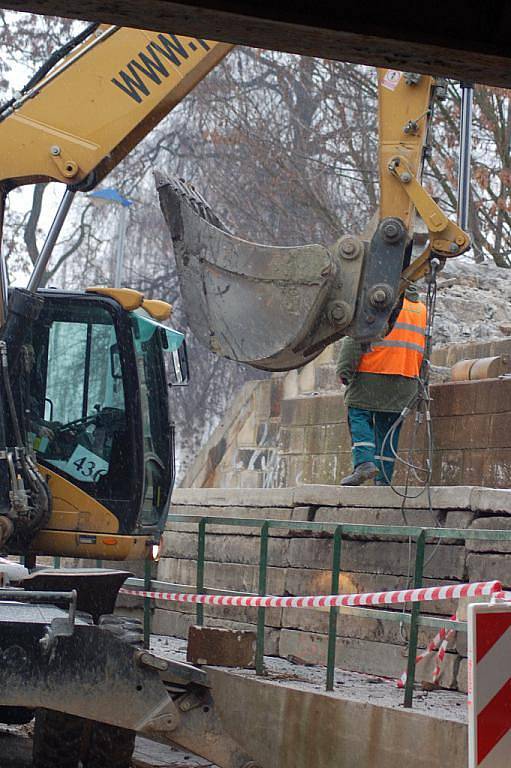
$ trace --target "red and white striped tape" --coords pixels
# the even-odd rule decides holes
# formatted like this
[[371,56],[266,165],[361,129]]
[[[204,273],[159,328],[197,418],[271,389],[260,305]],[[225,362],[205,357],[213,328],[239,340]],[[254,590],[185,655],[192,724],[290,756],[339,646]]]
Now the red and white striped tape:
[[[443,626],[427,646],[425,650],[416,655],[416,665],[423,661],[437,651],[437,656],[434,670],[432,680],[434,684],[438,683],[448,645],[451,639],[456,635],[456,631],[453,629],[448,630]],[[407,673],[405,670],[397,682],[397,687],[402,689],[406,685]],[[456,620],[456,615],[454,614],[449,620]]]
[[492,594],[492,599],[498,600],[511,601],[511,591],[498,591]]
[[278,608],[298,608],[315,609],[346,606],[375,606],[454,599],[466,597],[491,596],[502,592],[502,585],[497,581],[475,583],[392,591],[318,596],[299,596],[293,597],[257,596],[205,595],[204,594],[167,592],[121,588],[120,593],[166,601],[222,606]]

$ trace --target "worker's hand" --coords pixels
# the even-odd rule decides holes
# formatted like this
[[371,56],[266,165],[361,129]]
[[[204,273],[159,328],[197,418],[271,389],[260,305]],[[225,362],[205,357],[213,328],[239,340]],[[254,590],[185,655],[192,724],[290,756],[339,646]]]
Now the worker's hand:
[[51,428],[44,426],[39,426],[38,429],[38,436],[41,437],[45,437],[49,439],[49,440],[53,440],[55,436],[55,434]]

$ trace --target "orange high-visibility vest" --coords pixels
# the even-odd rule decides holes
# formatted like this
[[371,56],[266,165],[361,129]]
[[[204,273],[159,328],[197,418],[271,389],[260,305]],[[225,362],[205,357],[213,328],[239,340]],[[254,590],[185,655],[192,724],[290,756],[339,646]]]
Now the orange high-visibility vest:
[[425,348],[425,340],[427,317],[426,306],[421,302],[413,302],[405,298],[400,312],[392,330],[383,340],[371,343],[371,351],[362,355],[357,371],[393,375],[399,375],[412,378],[419,375]]

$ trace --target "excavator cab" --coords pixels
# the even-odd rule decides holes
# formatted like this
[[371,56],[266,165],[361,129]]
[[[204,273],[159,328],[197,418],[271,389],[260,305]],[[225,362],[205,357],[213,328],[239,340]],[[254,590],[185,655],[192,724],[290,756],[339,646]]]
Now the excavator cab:
[[[144,302],[141,293],[125,290],[93,289],[85,293],[72,293],[53,290],[37,291],[43,302],[37,322],[28,325],[21,349],[19,399],[29,446],[35,453],[40,472],[47,480],[53,499],[53,508],[48,522],[31,542],[31,551],[39,553],[103,558],[111,560],[144,557],[146,548],[159,540],[167,513],[174,476],[174,428],[169,412],[168,383],[184,384],[188,376],[184,336],[156,320],[152,302]],[[160,314],[164,302],[154,302]]]

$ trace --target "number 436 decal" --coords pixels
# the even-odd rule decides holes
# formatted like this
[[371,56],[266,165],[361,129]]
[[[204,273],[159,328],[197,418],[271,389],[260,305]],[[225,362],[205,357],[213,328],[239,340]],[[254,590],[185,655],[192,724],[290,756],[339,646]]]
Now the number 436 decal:
[[109,465],[104,459],[83,446],[79,445],[75,449],[73,453],[66,463],[64,468],[67,473],[84,482],[97,482],[99,478],[107,473]]

